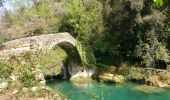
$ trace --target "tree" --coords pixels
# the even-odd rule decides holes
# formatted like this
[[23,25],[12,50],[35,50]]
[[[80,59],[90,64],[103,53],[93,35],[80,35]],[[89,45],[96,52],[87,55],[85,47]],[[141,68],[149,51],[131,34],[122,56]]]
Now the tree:
[[101,9],[102,8],[100,2],[99,2],[95,0],[91,1],[87,0],[71,0],[67,1],[64,8],[65,8],[66,14],[65,18],[63,18],[62,25],[60,29],[60,31],[66,31],[70,33],[73,36],[78,39],[82,43],[87,46],[93,45],[95,40],[100,36],[103,30],[103,21]]
[[146,41],[142,41],[142,40],[139,41],[139,45],[136,46],[136,53],[135,53],[138,58],[139,56],[142,60],[142,64],[144,64],[148,67],[156,67],[155,63],[160,61],[169,62],[170,56],[169,58],[168,50],[167,50],[165,45],[158,41],[156,34],[155,35],[154,31],[149,32],[151,33],[147,33]]

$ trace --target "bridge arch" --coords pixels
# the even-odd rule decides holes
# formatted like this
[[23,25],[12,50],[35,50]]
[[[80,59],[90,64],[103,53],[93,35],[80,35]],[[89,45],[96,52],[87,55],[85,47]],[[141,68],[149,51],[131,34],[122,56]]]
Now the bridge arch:
[[[88,58],[85,56],[87,56],[89,52],[87,53],[85,49],[83,49],[82,45],[76,39],[72,37],[69,33],[65,32],[66,33],[49,34],[48,34],[37,36],[28,37],[14,40],[4,43],[1,44],[0,54],[0,58],[6,58],[11,56],[20,54],[26,52],[36,52],[38,50],[42,50],[43,52],[47,52],[57,45],[60,45],[72,47],[76,47],[77,50],[83,63],[84,64],[88,64]],[[94,57],[94,56],[91,51],[90,54],[92,54],[93,59]],[[95,63],[95,61],[92,62]]]

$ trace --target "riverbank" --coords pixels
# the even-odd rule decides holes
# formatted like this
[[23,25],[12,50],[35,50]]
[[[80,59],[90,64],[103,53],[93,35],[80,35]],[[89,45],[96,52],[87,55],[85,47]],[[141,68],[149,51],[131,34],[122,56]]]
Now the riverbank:
[[99,82],[110,83],[122,83],[130,81],[133,82],[137,83],[144,84],[151,86],[158,87],[170,87],[170,72],[167,70],[160,69],[148,68],[143,68],[132,66],[129,67],[125,66],[117,68],[118,67],[113,66],[109,66],[103,69],[98,69],[96,73],[94,74],[92,78],[99,81]]
[[[66,55],[64,51],[60,48],[55,48],[57,49],[51,51],[47,54],[41,54],[41,52],[37,52],[37,54],[35,54],[28,52],[25,53],[17,56],[13,56],[6,60],[1,61],[0,64],[2,66],[0,70],[0,99],[4,98],[8,100],[24,99],[28,100],[35,99],[49,100],[54,99],[60,100],[67,99],[66,94],[58,90],[54,90],[47,87],[46,80],[47,76],[51,77],[60,74],[58,78],[63,80],[61,76],[61,63],[66,57]],[[128,83],[129,81],[138,83],[145,84],[156,87],[169,87],[170,83],[170,72],[167,70],[160,70],[146,69],[134,66],[122,66],[118,67],[112,66],[108,66],[94,65],[93,67],[87,66],[78,66],[78,65],[73,63],[73,64],[68,63],[68,73],[70,74],[70,78],[71,84],[73,84],[80,87],[85,87],[89,85],[87,84],[94,83],[92,82],[97,81],[101,83],[114,83],[120,83],[118,84]],[[138,87],[139,91],[143,90],[144,89],[145,90],[149,87]],[[151,87],[151,91],[155,90],[156,89]],[[87,85],[81,85],[85,83]],[[54,56],[56,54],[59,56]]]
[[[60,73],[61,71],[60,65],[62,60],[65,56],[62,49],[56,47],[57,50],[54,50],[47,54],[43,54],[40,52],[35,53],[35,54],[30,52],[26,52],[22,54],[15,56],[11,56],[10,58],[1,60],[0,63],[0,100],[56,100],[54,99],[61,100],[65,100],[66,98],[63,94],[58,91],[55,91],[48,87],[46,85],[45,75],[49,75],[52,76]],[[55,54],[57,54],[58,55],[54,57],[50,57],[54,55]],[[57,58],[57,62],[56,60]]]
[[29,88],[27,88],[23,87],[22,89],[14,88],[15,87],[11,88],[10,86],[7,88],[2,90],[0,94],[0,100],[66,100],[66,97],[61,93],[58,91],[57,90],[55,91],[50,88],[46,86],[37,86]]

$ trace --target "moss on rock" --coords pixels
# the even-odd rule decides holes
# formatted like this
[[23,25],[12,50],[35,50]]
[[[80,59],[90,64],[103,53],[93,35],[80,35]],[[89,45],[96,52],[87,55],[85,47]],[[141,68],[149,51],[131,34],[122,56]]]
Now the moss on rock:
[[116,75],[113,77],[113,81],[116,83],[124,83],[125,81],[125,77],[122,75]]

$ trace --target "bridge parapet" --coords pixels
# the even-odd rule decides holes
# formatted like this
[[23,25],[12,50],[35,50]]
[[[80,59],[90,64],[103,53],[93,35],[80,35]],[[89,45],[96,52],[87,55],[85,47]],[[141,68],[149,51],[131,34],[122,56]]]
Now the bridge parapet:
[[65,33],[49,34],[42,35],[38,36],[28,37],[14,40],[4,43],[1,44],[0,53],[0,58],[8,57],[10,56],[19,54],[24,52],[31,51],[36,51],[38,49],[47,50],[51,49],[56,45],[63,42],[67,42],[69,45],[76,46],[76,41],[77,43],[76,39],[73,38],[69,33],[65,32]]

